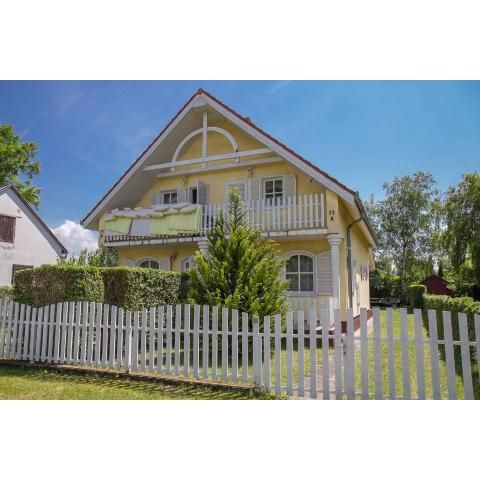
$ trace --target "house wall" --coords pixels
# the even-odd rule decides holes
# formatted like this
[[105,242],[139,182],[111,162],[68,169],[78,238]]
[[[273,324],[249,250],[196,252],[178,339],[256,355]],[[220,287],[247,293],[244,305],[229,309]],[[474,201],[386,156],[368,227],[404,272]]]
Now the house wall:
[[61,249],[45,230],[43,226],[39,225],[37,221],[30,211],[20,202],[12,191],[7,189],[0,194],[0,214],[5,214],[16,217],[15,236],[13,244],[4,242],[0,242],[0,285],[11,284],[12,268],[13,264],[38,266],[42,264],[54,264],[61,253]]
[[[362,266],[369,270],[370,259],[368,242],[360,228],[358,223],[351,228],[351,243],[353,286],[353,303],[352,307],[355,315],[359,314],[360,308],[370,308],[369,280],[369,274],[363,281],[361,273]],[[339,203],[339,223],[338,227],[343,237],[343,239],[340,250],[340,269],[341,273],[340,286],[340,304],[341,308],[348,308],[349,304],[347,258],[348,258],[347,245],[347,226],[356,220],[349,213],[341,200]],[[358,289],[354,288],[357,281]]]
[[[124,206],[133,207],[150,207],[150,194],[157,191],[197,186],[197,179],[209,186],[208,204],[223,204],[225,200],[225,185],[228,181],[284,175],[295,175],[296,195],[323,193],[325,197],[325,216],[329,233],[339,233],[344,237],[340,247],[340,308],[347,308],[348,304],[347,262],[346,243],[346,227],[352,220],[342,201],[336,193],[324,187],[288,162],[281,160],[274,163],[243,166],[241,159],[238,168],[231,168],[223,170],[181,174],[181,172],[190,169],[189,165],[175,167],[178,175],[158,178],[137,204]],[[146,257],[153,257],[160,260],[173,255],[172,269],[179,272],[181,259],[196,252],[198,247],[194,245],[177,245],[125,247],[119,249],[119,263],[127,261],[137,262]],[[301,250],[310,252],[315,255],[326,250],[330,250],[330,246],[325,236],[317,235],[308,239],[291,237],[287,239],[278,238],[280,254]],[[360,274],[362,265],[369,265],[367,240],[358,228],[354,227],[352,231],[352,255],[356,262],[355,275]],[[214,124],[230,132],[238,144],[240,151],[253,149],[264,148],[264,146],[227,121]],[[220,134],[209,132],[208,137],[207,155],[216,155],[232,152],[232,148],[228,140]],[[201,157],[202,135],[196,135],[185,147],[178,159],[180,161]],[[369,307],[369,288],[368,281],[359,281],[359,306],[354,300],[354,310],[358,307]],[[213,162],[216,166],[225,163],[231,164],[233,159]],[[104,214],[100,221],[100,230],[104,227]],[[257,157],[271,157],[273,154],[264,154]],[[158,175],[157,171],[152,171],[151,175]],[[201,164],[195,164],[197,169]]]

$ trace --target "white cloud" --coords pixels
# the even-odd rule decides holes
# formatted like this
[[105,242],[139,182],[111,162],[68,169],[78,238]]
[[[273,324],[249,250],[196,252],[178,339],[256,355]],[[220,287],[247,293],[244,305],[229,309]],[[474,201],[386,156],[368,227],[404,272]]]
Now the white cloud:
[[269,95],[271,95],[275,93],[279,90],[287,86],[292,82],[288,80],[284,80],[286,81],[278,81],[273,84],[267,91],[266,93]]
[[66,247],[70,254],[74,254],[78,256],[79,253],[82,248],[87,248],[89,251],[94,250],[98,247],[97,238],[97,234],[84,228],[79,224],[70,220],[66,220],[64,223],[57,227],[52,229],[53,232],[64,246]]

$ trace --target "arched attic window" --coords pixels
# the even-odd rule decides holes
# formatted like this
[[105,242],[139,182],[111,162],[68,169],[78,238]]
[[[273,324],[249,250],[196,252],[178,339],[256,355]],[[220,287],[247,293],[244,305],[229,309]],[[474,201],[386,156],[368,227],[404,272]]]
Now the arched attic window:
[[230,144],[232,148],[232,152],[238,152],[238,145],[236,141],[232,135],[227,131],[219,127],[212,126],[208,126],[207,121],[207,112],[203,112],[203,124],[202,128],[197,129],[189,133],[178,145],[172,158],[172,163],[176,162],[187,144],[196,136],[201,135],[202,137],[202,158],[207,158],[207,136],[209,132],[217,133],[225,137]]

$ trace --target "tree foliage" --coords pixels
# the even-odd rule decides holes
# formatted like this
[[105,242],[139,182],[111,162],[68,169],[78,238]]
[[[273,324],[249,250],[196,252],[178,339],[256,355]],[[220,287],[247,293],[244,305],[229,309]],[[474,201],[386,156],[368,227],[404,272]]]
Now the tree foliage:
[[460,271],[466,265],[470,265],[475,283],[480,286],[480,173],[471,173],[463,175],[459,184],[447,190],[445,202],[445,213],[446,231],[444,237],[446,249],[452,265],[455,271]]
[[19,191],[26,200],[38,208],[40,203],[39,197],[41,189],[31,184],[33,177],[41,172],[39,162],[32,159],[38,154],[38,148],[35,142],[25,142],[21,143],[21,137],[15,134],[13,126],[9,125],[0,125],[0,185],[11,185],[18,189]]
[[249,227],[246,220],[246,211],[237,189],[230,189],[225,222],[223,213],[216,218],[214,227],[207,235],[206,241],[208,248],[205,254],[197,253],[194,266],[191,271],[191,282],[190,297],[195,303],[227,307],[260,316],[286,313],[287,307],[285,292],[289,284],[281,278],[285,262],[277,258],[277,249],[273,242],[262,239],[259,231]]
[[372,196],[366,203],[366,208],[373,223],[379,240],[378,254],[391,260],[400,279],[400,293],[403,299],[407,300],[407,286],[413,278],[418,276],[418,269],[425,272],[433,271],[433,257],[438,250],[437,246],[439,236],[440,218],[440,200],[435,180],[431,174],[419,171],[411,175],[400,177],[394,177],[391,183],[385,183],[383,187],[385,194],[384,200],[376,201]]

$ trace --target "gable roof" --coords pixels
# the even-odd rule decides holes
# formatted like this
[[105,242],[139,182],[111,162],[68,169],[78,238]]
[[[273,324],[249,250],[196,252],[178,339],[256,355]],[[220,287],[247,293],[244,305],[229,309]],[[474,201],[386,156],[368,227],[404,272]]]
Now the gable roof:
[[439,281],[445,285],[448,285],[449,283],[448,281],[441,277],[435,274],[433,274],[420,281],[420,284],[424,284],[429,282],[431,280]]
[[151,143],[103,196],[81,221],[82,225],[88,226],[95,218],[106,204],[126,182],[147,160],[156,148],[166,139],[169,134],[187,113],[194,107],[204,104],[208,105],[216,110],[239,127],[269,147],[279,155],[299,168],[321,183],[335,192],[352,206],[357,206],[355,199],[355,192],[275,138],[254,124],[250,119],[243,116],[200,87],[189,99]]
[[45,229],[47,233],[54,241],[60,248],[63,254],[68,254],[68,251],[65,247],[55,235],[52,231],[45,223],[39,215],[25,199],[18,190],[17,188],[12,185],[7,185],[1,186],[0,184],[0,194],[8,190],[12,191],[20,201],[29,211],[41,226]]

